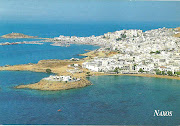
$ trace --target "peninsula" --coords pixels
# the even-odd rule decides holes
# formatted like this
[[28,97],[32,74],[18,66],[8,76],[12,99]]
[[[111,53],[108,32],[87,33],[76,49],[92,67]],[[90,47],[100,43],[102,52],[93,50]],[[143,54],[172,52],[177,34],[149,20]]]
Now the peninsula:
[[56,76],[52,76],[51,74],[48,78],[43,78],[38,82],[34,84],[22,85],[14,86],[18,89],[23,88],[35,89],[40,90],[49,90],[53,91],[60,90],[66,90],[70,89],[79,88],[91,85],[93,84],[85,78],[88,76],[95,75],[105,75],[104,73],[94,72],[92,72],[87,69],[82,67],[82,63],[85,61],[90,60],[90,59],[96,57],[94,56],[99,56],[104,57],[111,56],[117,53],[114,52],[108,51],[105,53],[101,51],[92,51],[82,55],[87,56],[87,57],[82,59],[74,58],[73,58],[69,60],[42,60],[40,61],[36,64],[32,64],[14,65],[12,66],[8,65],[0,67],[0,71],[6,70],[9,71],[26,71],[43,72],[47,72],[56,74]]
[[179,29],[158,28],[160,29],[156,29],[143,32],[142,30],[123,30],[105,34],[100,36],[82,37],[75,37],[61,36],[51,39],[54,45],[60,46],[66,44],[85,44],[98,45],[102,48],[92,51],[91,51],[81,55],[88,56],[82,59],[73,58],[69,60],[42,60],[35,64],[31,64],[8,66],[4,66],[0,67],[0,70],[25,70],[39,72],[45,72],[49,71],[56,74],[56,76],[51,76],[47,78],[43,78],[40,82],[33,84],[16,86],[15,88],[26,88],[42,90],[63,90],[75,88],[84,87],[92,84],[86,79],[87,76],[110,75],[120,75],[139,76],[152,77],[174,79],[180,80],[180,38],[175,36],[180,33]]
[[3,38],[37,38],[37,36],[31,36],[20,33],[12,33],[8,34],[1,36]]
[[[73,82],[66,80],[68,81],[59,81],[47,80],[43,79],[39,82],[34,84],[22,85],[21,85],[14,87],[18,89],[25,88],[40,90],[52,90],[50,91],[65,90],[70,89],[79,88],[87,86],[92,85],[91,82],[86,79],[82,79],[82,78],[76,81],[71,81]],[[64,77],[66,77],[65,75]]]

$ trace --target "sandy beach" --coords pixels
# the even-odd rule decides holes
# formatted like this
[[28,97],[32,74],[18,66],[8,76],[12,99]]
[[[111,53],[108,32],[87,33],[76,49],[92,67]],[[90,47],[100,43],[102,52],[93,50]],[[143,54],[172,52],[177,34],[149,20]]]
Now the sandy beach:
[[95,73],[94,76],[104,76],[108,75],[112,76],[110,75],[117,76],[133,76],[146,77],[160,78],[169,79],[173,79],[180,80],[180,77],[175,76],[161,75],[145,74],[114,74],[100,73]]

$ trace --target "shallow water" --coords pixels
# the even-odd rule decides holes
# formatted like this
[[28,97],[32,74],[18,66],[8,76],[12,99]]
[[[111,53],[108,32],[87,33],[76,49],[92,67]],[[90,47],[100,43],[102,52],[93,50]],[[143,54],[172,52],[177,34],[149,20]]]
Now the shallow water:
[[77,45],[73,44],[69,47],[51,46],[50,44],[52,43],[44,43],[43,45],[29,44],[14,45],[0,46],[0,66],[7,65],[23,64],[32,63],[36,63],[40,60],[51,59],[71,59],[72,57],[77,58],[83,58],[83,56],[78,56],[78,54],[86,53],[85,49],[86,50],[94,50],[99,48],[98,46],[86,45]]
[[[1,111],[0,120],[1,124],[107,124],[105,125],[114,124],[128,124],[128,125],[132,124],[139,125],[137,124],[150,125],[168,125],[179,124],[180,110],[179,108],[180,104],[179,94],[180,90],[180,81],[176,80],[153,78],[140,77],[124,76],[104,76],[90,77],[89,79],[94,85],[83,88],[76,89],[63,91],[42,91],[23,89],[14,89],[11,87],[23,83],[33,83],[39,81],[43,77],[50,76],[44,73],[26,72],[19,71],[13,72],[8,71],[0,72],[0,79],[1,77],[0,85],[1,89],[0,94],[0,113]],[[155,109],[173,111],[173,117],[154,117],[153,114]],[[58,108],[62,110],[61,112],[57,112]]]
[[[43,91],[23,89],[15,89],[11,87],[21,84],[28,84],[37,82],[43,78],[49,76],[49,74],[24,71],[0,71],[0,124],[97,124],[108,125],[112,124],[121,125],[136,125],[140,124],[145,125],[175,125],[180,124],[180,92],[180,81],[178,80],[163,79],[157,78],[136,77],[128,76],[106,76],[90,77],[89,79],[94,85],[83,88],[63,91]],[[144,31],[161,27],[178,27],[180,22],[123,22],[118,24],[108,23],[110,24],[6,24],[0,23],[0,36],[6,34],[13,32],[23,33],[29,35],[43,37],[56,37],[60,35],[74,36],[82,36],[101,35],[107,32],[113,32],[117,30],[128,29],[141,29]],[[60,47],[50,46],[48,42],[43,45],[22,45],[0,46],[0,66],[8,64],[12,65],[16,64],[35,63],[43,59],[69,59],[73,57],[82,58],[76,55],[86,52],[83,49],[91,50],[99,48],[95,46],[81,45],[73,45],[69,47]],[[173,117],[153,117],[154,109],[173,111]],[[32,41],[36,39],[2,39],[1,37],[0,42]],[[62,110],[62,112],[57,112],[58,108]]]

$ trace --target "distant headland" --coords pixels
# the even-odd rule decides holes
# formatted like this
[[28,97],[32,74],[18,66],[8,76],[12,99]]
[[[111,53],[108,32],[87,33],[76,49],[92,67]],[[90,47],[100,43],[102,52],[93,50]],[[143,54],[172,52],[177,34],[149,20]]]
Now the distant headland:
[[39,36],[31,36],[20,33],[12,33],[14,32],[1,36],[3,38],[37,38]]

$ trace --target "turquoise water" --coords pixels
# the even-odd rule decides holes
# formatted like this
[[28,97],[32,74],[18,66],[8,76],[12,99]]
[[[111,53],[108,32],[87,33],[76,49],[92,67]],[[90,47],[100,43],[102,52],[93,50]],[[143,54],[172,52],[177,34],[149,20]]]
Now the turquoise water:
[[[0,73],[0,79],[1,77],[0,86],[1,87],[0,94],[0,124],[100,124],[107,124],[136,125],[175,125],[180,124],[179,118],[180,116],[180,108],[179,110],[180,102],[180,81],[176,80],[152,78],[141,77],[121,76],[104,76],[90,77],[89,79],[94,85],[83,88],[76,89],[63,91],[42,91],[23,89],[13,89],[12,87],[19,84],[24,83],[34,83],[38,81],[43,77],[50,76],[44,73],[22,72],[18,71],[14,72],[4,71]],[[155,109],[164,110],[169,110],[173,111],[173,117],[154,117],[153,114]],[[59,109],[63,110],[60,112],[56,111]]]
[[40,60],[47,59],[69,59],[73,57],[76,58],[83,58],[83,56],[78,56],[78,54],[86,53],[85,49],[90,50],[94,50],[100,47],[96,46],[86,45],[72,45],[69,47],[51,46],[50,43],[44,43],[43,45],[29,44],[12,45],[4,46],[0,46],[0,66],[8,65],[23,64],[32,63],[36,63]]
[[[35,24],[29,24],[23,23],[25,24],[15,23],[0,23],[0,36],[6,34],[14,32],[22,33],[33,36],[45,37],[46,38],[56,37],[60,35],[71,36],[80,36],[103,35],[104,33],[118,31],[116,30],[129,29],[140,29],[144,31],[152,29],[165,27],[170,28],[180,27],[180,22],[118,22],[120,23],[116,23],[86,24]],[[17,64],[36,63],[40,60],[45,59],[69,59],[73,57],[79,58],[83,58],[82,57],[78,57],[77,54],[85,53],[84,49],[90,50],[94,50],[94,49],[100,48],[96,46],[80,45],[71,45],[73,46],[67,48],[65,47],[53,47],[49,45],[51,43],[46,43],[43,45],[16,45],[4,46],[0,46],[0,66],[8,64],[11,65]],[[39,40],[37,39],[8,39],[0,38],[0,43],[3,42],[17,42],[28,41]]]
[[[180,81],[176,80],[152,78],[123,76],[108,76],[90,77],[89,79],[94,85],[83,88],[63,91],[43,91],[23,89],[15,89],[12,87],[21,84],[28,84],[37,82],[43,78],[49,76],[49,74],[23,71],[0,71],[0,124],[99,124],[106,125],[111,124],[122,125],[126,124],[129,125],[133,124],[138,125],[138,124],[147,125],[175,125],[180,124],[180,108],[179,110],[180,102]],[[125,23],[113,24],[36,24],[6,24],[0,23],[0,36],[6,34],[13,32],[18,32],[34,36],[45,37],[56,37],[60,35],[77,36],[82,36],[101,35],[107,32],[111,32],[124,29],[142,29],[144,31],[161,27],[168,27],[168,28],[180,26],[180,22],[123,22]],[[47,59],[69,59],[73,57],[83,58],[77,55],[85,52],[85,49],[92,50],[100,48],[96,46],[82,45],[72,45],[69,47],[62,47],[50,46],[50,43],[45,43],[42,45],[32,45],[26,44],[20,45],[0,46],[0,66],[10,64],[8,65],[31,63],[36,63],[40,60]],[[153,114],[155,109],[173,111],[173,117],[154,117]],[[0,38],[0,42],[32,41],[36,39],[4,39]],[[62,112],[57,112],[58,108],[62,110]]]

